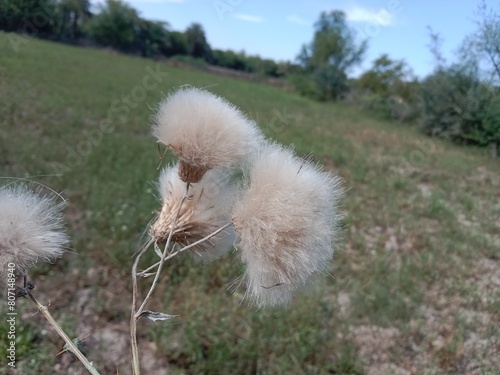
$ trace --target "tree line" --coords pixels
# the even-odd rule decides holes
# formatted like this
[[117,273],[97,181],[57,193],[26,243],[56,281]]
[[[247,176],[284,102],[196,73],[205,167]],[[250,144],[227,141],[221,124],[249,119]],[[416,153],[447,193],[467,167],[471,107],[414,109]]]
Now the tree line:
[[228,50],[212,49],[207,40],[203,27],[198,23],[193,23],[183,31],[172,30],[167,22],[143,19],[135,9],[124,1],[109,0],[97,6],[95,12],[89,0],[0,0],[0,30],[11,32],[21,32],[35,35],[39,37],[69,43],[109,47],[127,53],[148,57],[164,57],[169,58],[182,56],[199,62],[271,77],[281,77],[293,69],[300,69],[299,65],[286,62],[278,63],[271,59],[265,59],[258,56],[247,56],[244,51],[238,52]]
[[239,71],[286,80],[301,94],[320,101],[348,101],[387,118],[418,125],[429,135],[443,137],[462,144],[490,145],[495,156],[500,142],[500,13],[480,2],[476,16],[477,30],[463,41],[455,62],[447,63],[440,52],[440,35],[431,31],[430,49],[435,58],[435,66],[432,73],[420,80],[416,78],[405,61],[395,60],[384,54],[375,59],[369,69],[355,79],[349,77],[353,70],[363,62],[368,48],[368,41],[359,39],[355,31],[347,22],[346,14],[338,10],[321,13],[314,27],[312,41],[301,48],[295,61],[280,62],[229,50],[212,49],[201,24],[193,23],[183,31],[173,31],[167,22],[147,20],[139,16],[139,12],[124,1],[108,0],[94,10],[89,0],[0,0],[0,30],[27,34],[68,43],[109,47],[127,53],[148,57],[175,59],[198,65],[209,64]]

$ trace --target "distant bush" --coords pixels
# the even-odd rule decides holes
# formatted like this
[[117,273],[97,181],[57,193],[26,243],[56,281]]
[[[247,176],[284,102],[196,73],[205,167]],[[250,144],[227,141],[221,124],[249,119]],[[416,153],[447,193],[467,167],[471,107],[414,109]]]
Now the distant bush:
[[398,95],[385,97],[368,91],[363,91],[354,87],[350,89],[349,93],[346,97],[347,101],[355,105],[359,106],[364,110],[371,112],[384,119],[394,120],[400,122],[407,123],[411,123],[415,122],[419,115],[419,108],[417,100],[407,101]]
[[350,84],[352,88],[350,95],[350,99],[364,108],[380,115],[385,118],[403,122],[414,121],[418,114],[418,82],[407,65],[404,61],[390,59],[385,53],[373,61],[372,68],[361,75],[358,80],[353,80]]
[[422,126],[425,132],[432,135],[448,138],[461,143],[470,143],[484,146],[490,144],[500,144],[500,117],[500,89],[482,80],[478,76],[476,67],[466,66],[456,64],[447,68],[441,68],[437,70],[423,81],[421,89],[422,109]]
[[321,97],[321,93],[318,87],[309,74],[292,74],[288,76],[288,80],[292,85],[296,92],[303,96],[307,97],[311,99],[319,100]]
[[203,68],[207,66],[208,64],[204,59],[200,58],[196,58],[191,56],[183,55],[175,55],[168,59],[169,62],[175,65],[187,65],[198,68]]
[[438,34],[431,32],[431,42],[430,47],[437,63],[435,71],[424,80],[421,87],[422,115],[422,126],[426,133],[451,139],[456,142],[484,146],[491,145],[493,157],[497,155],[497,149],[500,142],[500,48],[500,12],[488,8],[483,1],[479,6],[476,32],[466,37],[458,51],[458,62],[450,65],[445,63],[441,50],[441,40]]
[[264,59],[257,55],[246,55],[244,51],[239,52],[235,52],[231,50],[223,50],[215,49],[213,52],[213,56],[211,62],[214,65],[235,70],[251,73],[254,73],[261,76],[273,77],[278,78],[295,71],[301,71],[302,69],[299,65],[288,62],[284,62],[278,63],[271,59]]
[[231,50],[226,50],[214,49],[213,52],[213,65],[220,66],[226,68],[243,71],[249,71],[249,67],[246,58],[245,54],[243,52],[237,53]]
[[390,97],[387,104],[388,108],[388,117],[397,121],[408,123],[413,123],[418,119],[419,113],[419,106],[415,97],[415,101],[406,101],[398,97]]

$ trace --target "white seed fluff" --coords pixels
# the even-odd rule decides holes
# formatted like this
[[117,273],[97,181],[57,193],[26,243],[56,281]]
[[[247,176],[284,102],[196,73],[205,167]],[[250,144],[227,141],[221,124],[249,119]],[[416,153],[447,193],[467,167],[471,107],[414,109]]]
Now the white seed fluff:
[[237,232],[242,259],[246,266],[245,279],[247,286],[247,297],[260,306],[286,305],[291,302],[293,292],[303,286],[314,273],[323,271],[329,268],[338,231],[339,214],[336,206],[343,193],[339,178],[323,171],[308,161],[295,157],[292,152],[272,143],[262,148],[250,171],[248,188],[235,204],[232,215],[233,224]]
[[[230,222],[229,215],[230,209],[235,196],[235,189],[228,174],[219,169],[213,169],[208,171],[198,183],[190,184],[188,199],[184,200],[173,236],[172,240],[182,245],[189,245],[205,237]],[[162,198],[162,209],[156,221],[151,225],[150,236],[159,242],[165,242],[169,233],[180,203],[186,192],[186,183],[181,180],[178,175],[178,165],[171,167],[167,167],[161,172],[158,185],[158,189]],[[230,226],[210,239],[193,248],[192,253],[197,259],[208,260],[215,259],[225,254],[231,249],[235,239],[234,229]]]
[[23,186],[0,188],[0,274],[1,278],[0,285],[5,284],[6,280],[7,264],[13,263],[17,272],[24,274],[39,261],[52,262],[63,254],[69,241],[64,229],[61,211],[63,205],[55,202],[54,198],[40,196]]
[[156,116],[153,131],[154,136],[163,144],[173,149],[182,163],[206,170],[217,167],[230,167],[239,166],[258,149],[263,137],[255,122],[251,121],[237,108],[226,100],[207,91],[196,88],[182,88],[166,98],[161,104]]

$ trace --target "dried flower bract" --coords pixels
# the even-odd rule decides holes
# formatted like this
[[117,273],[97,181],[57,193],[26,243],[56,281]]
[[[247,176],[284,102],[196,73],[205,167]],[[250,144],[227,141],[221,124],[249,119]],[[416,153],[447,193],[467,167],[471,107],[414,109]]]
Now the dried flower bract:
[[[234,188],[227,176],[219,170],[215,169],[207,172],[199,182],[190,185],[188,196],[183,203],[172,238],[173,242],[186,246],[204,238],[229,222],[229,211],[234,195]],[[158,187],[162,198],[162,209],[157,219],[150,227],[150,237],[159,243],[165,243],[170,232],[173,222],[186,191],[186,183],[181,180],[178,174],[178,166],[165,168],[160,175]],[[230,249],[235,239],[234,230],[230,227],[208,240],[193,248],[193,252],[200,255],[206,259],[213,259],[218,257]]]

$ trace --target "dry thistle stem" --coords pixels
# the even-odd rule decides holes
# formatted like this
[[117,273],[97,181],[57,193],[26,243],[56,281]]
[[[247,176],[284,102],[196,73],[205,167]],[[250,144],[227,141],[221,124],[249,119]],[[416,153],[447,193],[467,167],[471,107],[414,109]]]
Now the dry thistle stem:
[[242,112],[229,102],[209,92],[195,88],[182,88],[166,98],[161,104],[156,116],[152,134],[162,143],[173,150],[178,157],[180,162],[179,173],[182,181],[195,183],[199,181],[206,171],[218,167],[224,168],[241,166],[259,147],[263,139],[260,131],[255,123],[247,118]]
[[63,203],[55,203],[54,198],[44,197],[32,192],[24,186],[0,188],[0,269],[1,285],[5,285],[7,264],[14,263],[19,274],[24,274],[40,260],[47,262],[53,262],[62,255],[68,242],[68,237],[64,231],[61,211]]
[[[172,242],[185,246],[189,245],[203,238],[229,222],[229,211],[235,195],[233,186],[227,174],[220,170],[214,169],[207,172],[199,182],[190,185],[189,196],[183,203],[172,238]],[[186,190],[186,183],[181,180],[178,173],[179,165],[165,168],[160,175],[158,186],[162,199],[162,209],[157,219],[151,226],[149,231],[151,239],[160,244],[165,243],[171,230],[173,221]],[[192,251],[206,258],[213,259],[222,255],[230,249],[235,237],[233,229],[228,228],[213,238],[194,247]]]
[[339,215],[336,206],[342,194],[339,178],[325,172],[320,171],[318,167],[305,160],[295,157],[292,152],[272,143],[262,148],[254,163],[249,176],[249,185],[235,205],[232,215],[232,222],[238,236],[242,259],[246,266],[247,296],[260,306],[289,304],[293,292],[305,284],[312,274],[328,269],[333,253],[333,248],[338,230]]

